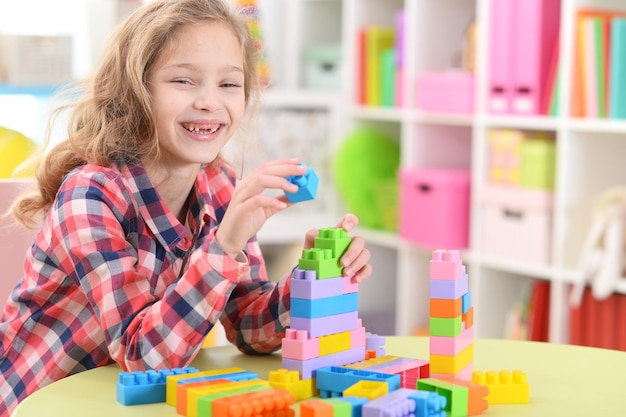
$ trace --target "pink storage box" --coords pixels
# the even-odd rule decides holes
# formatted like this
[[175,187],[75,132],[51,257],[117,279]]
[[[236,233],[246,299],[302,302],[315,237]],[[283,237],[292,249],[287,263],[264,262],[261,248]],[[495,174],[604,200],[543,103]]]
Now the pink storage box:
[[480,201],[483,205],[483,250],[487,254],[521,262],[538,265],[548,265],[551,258],[551,235],[553,194],[542,190],[513,187],[491,185],[486,187]]
[[461,249],[468,247],[469,225],[469,204],[471,171],[463,169],[415,169],[400,171],[401,190],[400,195],[400,219],[399,230],[402,237],[416,244],[430,248]]
[[447,72],[429,73],[422,73],[417,75],[416,80],[416,106],[419,110],[434,112],[459,113],[474,113],[474,91],[475,79],[472,73],[461,71],[445,71]]

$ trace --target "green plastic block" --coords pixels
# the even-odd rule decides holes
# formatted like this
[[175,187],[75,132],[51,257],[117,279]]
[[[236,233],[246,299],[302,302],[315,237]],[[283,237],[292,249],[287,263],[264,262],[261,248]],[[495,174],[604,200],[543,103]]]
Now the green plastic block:
[[332,278],[342,276],[342,268],[339,263],[339,258],[332,258],[332,251],[328,249],[313,248],[304,250],[298,264],[298,268],[302,270],[315,270],[317,275],[317,279],[321,279]]
[[439,380],[435,378],[425,378],[417,380],[417,389],[420,390],[432,391],[446,397],[446,405],[444,409],[447,413],[447,417],[459,417],[468,415],[469,389],[463,386],[453,384],[446,381]]
[[430,336],[456,337],[461,334],[463,326],[462,321],[462,316],[458,316],[454,318],[442,318],[430,317],[429,322]]
[[340,228],[323,228],[325,229],[320,229],[314,243],[315,248],[326,249],[330,249],[332,253],[332,257],[335,258],[340,259],[350,245],[351,239],[345,230]]

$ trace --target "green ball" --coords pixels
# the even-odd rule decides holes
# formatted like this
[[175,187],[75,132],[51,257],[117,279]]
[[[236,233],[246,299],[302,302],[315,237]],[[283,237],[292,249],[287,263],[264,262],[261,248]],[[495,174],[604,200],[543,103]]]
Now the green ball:
[[[337,188],[346,206],[347,210],[359,217],[361,226],[377,229],[392,229],[385,221],[385,211],[391,209],[393,213],[397,211],[397,193],[390,192],[388,196],[383,195],[383,187],[397,188],[397,174],[400,164],[400,147],[398,141],[378,131],[368,128],[359,128],[353,132],[343,141],[338,150],[333,161],[334,173]],[[386,208],[381,205],[393,206]]]

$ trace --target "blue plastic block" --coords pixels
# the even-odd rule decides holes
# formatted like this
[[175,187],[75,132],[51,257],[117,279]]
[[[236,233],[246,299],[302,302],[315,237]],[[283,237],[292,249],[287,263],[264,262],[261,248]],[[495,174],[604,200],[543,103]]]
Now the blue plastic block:
[[446,417],[446,413],[445,410],[447,402],[446,397],[434,392],[422,390],[416,390],[408,397],[415,401],[416,407],[414,413],[414,417]]
[[320,392],[320,396],[340,396],[346,389],[360,381],[364,380],[371,381],[382,381],[388,383],[388,392],[394,391],[400,388],[400,376],[395,374],[390,374],[333,366],[317,369],[316,374],[316,385]]
[[358,311],[358,293],[354,292],[337,296],[315,299],[314,300],[291,297],[291,317],[311,318],[311,319],[330,316]]
[[124,405],[134,405],[166,402],[166,382],[167,376],[196,372],[198,372],[198,369],[191,367],[173,369],[155,370],[127,372],[120,372],[118,380],[116,384],[116,398],[118,402]]
[[462,313],[467,313],[471,307],[471,292],[469,289],[462,297]]
[[286,196],[291,203],[301,202],[315,199],[319,182],[319,178],[313,168],[308,167],[307,172],[301,176],[293,176],[285,177],[288,181],[298,186],[300,188],[294,193],[285,193]]

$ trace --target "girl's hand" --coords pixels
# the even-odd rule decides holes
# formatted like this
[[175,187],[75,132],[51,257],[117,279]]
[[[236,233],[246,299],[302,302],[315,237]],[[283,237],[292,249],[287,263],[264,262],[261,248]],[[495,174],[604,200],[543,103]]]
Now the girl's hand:
[[270,161],[262,164],[251,172],[237,184],[231,200],[216,234],[216,238],[222,247],[230,256],[235,257],[242,251],[247,243],[261,228],[270,217],[278,212],[283,210],[291,205],[283,193],[277,196],[271,196],[263,193],[269,189],[279,189],[287,192],[294,193],[298,190],[298,186],[289,182],[285,177],[294,176],[300,176],[306,174],[307,169],[306,165],[300,165],[300,160],[296,158]]
[[[340,262],[344,268],[343,273],[344,276],[352,276],[352,283],[359,283],[368,279],[372,272],[372,266],[368,263],[370,259],[371,255],[369,250],[365,248],[365,241],[359,237],[352,237],[350,245],[342,257]],[[349,232],[358,225],[358,218],[352,214],[346,214],[338,223],[336,227],[341,228]],[[312,229],[306,232],[304,247],[306,249],[313,248],[315,239],[318,235],[318,229]]]

